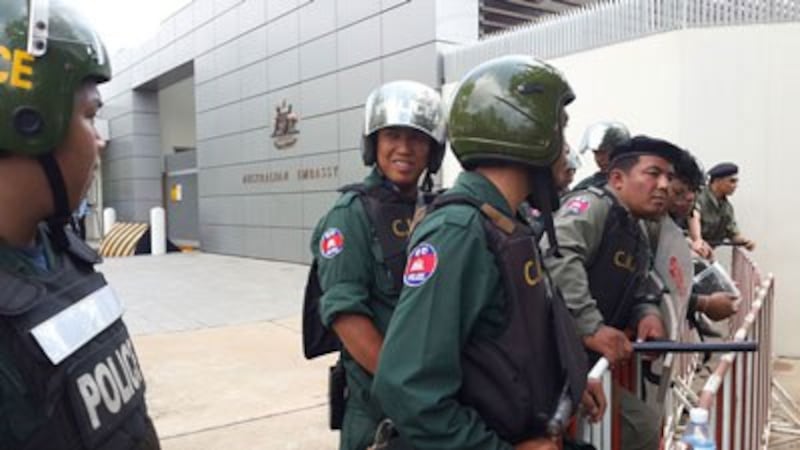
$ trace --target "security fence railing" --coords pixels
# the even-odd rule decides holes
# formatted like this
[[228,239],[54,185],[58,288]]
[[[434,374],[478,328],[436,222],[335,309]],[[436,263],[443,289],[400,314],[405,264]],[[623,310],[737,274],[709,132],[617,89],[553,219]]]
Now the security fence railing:
[[[762,273],[750,255],[738,248],[733,248],[731,275],[741,295],[739,309],[729,322],[730,326],[729,335],[722,339],[723,343],[747,342],[758,345],[755,352],[727,353],[713,363],[714,367],[699,390],[697,382],[701,364],[696,355],[686,354],[689,358],[678,358],[668,384],[670,390],[664,401],[658,400],[664,414],[661,447],[666,450],[682,449],[679,439],[687,420],[685,412],[694,407],[699,407],[709,411],[711,429],[719,450],[760,450],[797,447],[800,442],[800,409],[783,387],[774,379],[772,369],[774,359],[772,341],[775,295],[775,282],[772,275]],[[579,438],[594,445],[597,449],[616,450],[621,448],[621,423],[618,403],[612,402],[611,410],[600,423],[592,425],[584,420],[579,421],[576,431]],[[612,373],[604,372],[608,366],[597,364],[589,377],[603,380],[607,398],[614,399],[621,388],[642,396],[640,361],[635,360],[618,366]],[[697,335],[689,333],[681,336],[681,341],[690,344],[697,342]]]
[[478,42],[446,52],[443,58],[445,82],[456,81],[470,69],[489,59],[511,53],[525,53],[546,59],[626,41],[658,33],[680,29],[719,26],[800,21],[800,0],[611,0],[590,5],[555,16],[548,16],[538,21],[486,37]]

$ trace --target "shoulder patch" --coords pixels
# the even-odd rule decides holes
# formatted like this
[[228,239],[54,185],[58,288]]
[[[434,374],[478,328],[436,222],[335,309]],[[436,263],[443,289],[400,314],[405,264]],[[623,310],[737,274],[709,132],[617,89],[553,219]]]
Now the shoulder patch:
[[589,199],[583,196],[577,196],[570,199],[564,206],[564,211],[565,215],[579,215],[584,213],[590,208],[590,203]]
[[430,244],[423,242],[414,247],[409,254],[403,278],[404,284],[409,287],[419,287],[432,277],[435,272],[438,265],[438,255],[436,249]]
[[321,255],[325,258],[332,259],[344,250],[344,234],[337,228],[328,228],[321,236],[319,244],[319,250]]

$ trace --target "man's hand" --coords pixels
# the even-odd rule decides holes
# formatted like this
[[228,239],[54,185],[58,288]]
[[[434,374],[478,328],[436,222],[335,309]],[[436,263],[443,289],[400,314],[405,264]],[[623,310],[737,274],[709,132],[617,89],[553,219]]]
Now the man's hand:
[[701,238],[691,242],[691,248],[695,253],[701,257],[709,260],[713,260],[713,250],[711,246],[704,240]]
[[559,446],[557,440],[550,438],[538,438],[540,439],[535,439],[524,441],[514,446],[514,450],[559,450]]
[[601,380],[589,379],[585,390],[583,394],[581,405],[585,413],[589,418],[590,422],[595,423],[599,422],[604,415],[607,404],[607,400],[604,393]]
[[652,314],[648,314],[640,319],[637,325],[637,341],[658,340],[664,339],[666,335],[663,323],[658,315]]
[[697,310],[705,314],[711,319],[715,321],[719,321],[727,318],[734,314],[738,309],[738,297],[731,293],[723,291],[713,293],[710,295],[700,295],[698,299]]
[[[641,342],[651,340],[659,340],[664,339],[666,335],[663,323],[660,318],[654,314],[648,314],[639,320],[637,327],[637,342]],[[644,358],[648,360],[653,360],[659,357],[659,353],[644,353]]]
[[631,357],[633,349],[629,340],[623,332],[612,327],[603,325],[592,335],[583,337],[584,346],[596,352],[601,354],[608,360],[610,365],[613,366],[618,363]]

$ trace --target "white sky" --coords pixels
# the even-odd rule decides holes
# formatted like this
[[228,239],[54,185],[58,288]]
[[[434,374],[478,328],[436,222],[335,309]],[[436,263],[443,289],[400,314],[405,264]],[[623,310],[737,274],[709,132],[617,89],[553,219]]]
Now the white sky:
[[162,21],[192,0],[71,0],[68,2],[94,24],[95,28],[108,49],[109,53],[113,54],[123,48],[134,48],[140,45],[148,38],[155,35]]

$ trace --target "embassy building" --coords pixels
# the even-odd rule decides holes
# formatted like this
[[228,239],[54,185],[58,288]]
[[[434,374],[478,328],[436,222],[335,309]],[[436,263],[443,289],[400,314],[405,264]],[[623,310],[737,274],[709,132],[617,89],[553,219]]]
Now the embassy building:
[[308,242],[315,223],[337,198],[336,188],[361,179],[368,172],[361,162],[360,143],[364,103],[370,90],[389,80],[413,79],[438,88],[442,83],[440,54],[458,44],[478,39],[479,32],[479,1],[473,0],[194,0],[163,22],[159,33],[140,48],[112,55],[113,80],[101,88],[106,105],[101,116],[109,122],[109,144],[103,156],[101,183],[102,206],[115,208],[118,221],[148,221],[150,208],[161,205],[167,210],[168,237],[176,243],[194,245],[207,252],[299,262],[308,261]]
[[[663,137],[691,150],[707,168],[721,161],[735,161],[740,167],[741,186],[732,199],[740,228],[758,241],[758,260],[781,280],[782,297],[800,297],[800,283],[790,282],[800,270],[800,242],[788,224],[800,219],[795,192],[788,184],[800,163],[800,152],[796,152],[796,105],[800,104],[800,2],[791,0],[395,0],[194,0],[163,22],[158,34],[139,48],[112,55],[114,79],[102,87],[109,138],[93,203],[116,210],[118,220],[146,222],[152,206],[166,208],[169,238],[177,243],[196,246],[207,252],[304,263],[309,261],[309,241],[314,225],[338,197],[337,188],[360,180],[369,170],[362,165],[360,146],[364,103],[369,92],[388,80],[412,79],[441,89],[446,100],[466,71],[491,58],[512,53],[530,54],[546,60],[562,70],[578,97],[568,108],[567,142],[578,148],[584,128],[600,120],[621,120],[633,133]],[[438,181],[449,186],[461,168],[448,152]],[[778,335],[792,327],[779,321],[800,314],[799,305],[781,305],[778,312]],[[585,154],[578,180],[596,170],[590,156]]]

